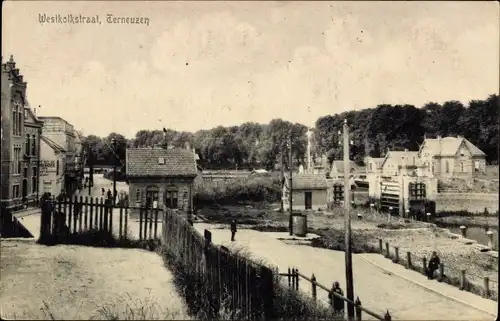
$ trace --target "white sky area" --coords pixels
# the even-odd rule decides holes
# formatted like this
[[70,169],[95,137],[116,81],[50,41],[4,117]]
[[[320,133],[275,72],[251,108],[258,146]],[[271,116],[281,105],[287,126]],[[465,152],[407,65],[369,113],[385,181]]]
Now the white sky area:
[[[138,130],[168,128],[191,131],[239,124],[249,121],[265,123],[276,117],[312,126],[319,116],[372,107],[382,103],[422,105],[430,101],[458,100],[466,103],[472,99],[483,99],[499,90],[499,20],[499,5],[495,2],[184,2],[77,2],[9,1],[2,4],[2,54],[4,63],[12,53],[28,85],[28,99],[39,115],[62,117],[87,134],[106,135],[114,131],[132,138]],[[68,14],[99,15],[102,25],[39,24],[39,14]],[[117,16],[149,17],[150,25],[107,24],[107,13]]]

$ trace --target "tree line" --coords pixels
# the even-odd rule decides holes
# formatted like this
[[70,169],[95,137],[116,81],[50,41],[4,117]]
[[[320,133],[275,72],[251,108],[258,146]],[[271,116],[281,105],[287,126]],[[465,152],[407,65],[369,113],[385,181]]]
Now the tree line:
[[[361,164],[365,156],[383,157],[388,150],[417,150],[426,137],[431,138],[462,135],[484,152],[488,163],[498,165],[499,105],[499,95],[491,95],[483,100],[471,100],[467,106],[458,101],[448,101],[442,104],[431,102],[419,108],[412,105],[390,105],[384,104],[371,108],[320,117],[312,130],[312,154],[315,159],[327,154],[329,161],[342,158],[341,134],[344,118],[349,122],[351,135],[350,158]],[[155,146],[184,148],[188,146],[195,149],[200,157],[200,165],[207,169],[243,169],[262,168],[271,169],[280,164],[282,152],[284,165],[288,167],[288,139],[291,135],[293,165],[305,164],[307,145],[307,126],[297,123],[293,123],[280,119],[273,119],[267,125],[248,122],[238,126],[225,127],[221,126],[208,130],[200,130],[194,133],[171,130],[140,130],[133,139],[129,140],[117,133],[113,133],[103,138],[91,135],[84,138],[83,145],[92,147],[94,164],[111,164],[117,157],[124,163],[126,147],[137,147],[146,148]],[[117,142],[117,150],[113,152],[110,144],[113,137]]]

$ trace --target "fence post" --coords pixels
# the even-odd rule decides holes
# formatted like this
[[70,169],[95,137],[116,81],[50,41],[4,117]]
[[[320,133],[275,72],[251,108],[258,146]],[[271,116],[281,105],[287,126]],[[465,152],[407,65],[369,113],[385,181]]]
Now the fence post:
[[384,317],[384,319],[386,321],[391,321],[392,319],[391,314],[390,316],[388,309]]
[[424,275],[427,274],[427,258],[425,257],[424,256],[422,260],[423,266]]
[[484,277],[484,296],[485,298],[489,298],[490,294],[489,281],[489,277]]
[[439,277],[438,281],[440,282],[444,280],[444,264],[442,263],[440,263],[439,268]]
[[356,319],[357,321],[361,321],[362,319],[361,301],[360,301],[359,297],[357,297],[355,303]]
[[379,244],[380,254],[383,254],[383,240],[381,239],[379,239]]
[[317,297],[316,280],[315,276],[313,273],[311,278],[312,292],[312,296],[315,301],[316,301]]
[[296,287],[295,290],[299,290],[299,278],[298,269],[295,269],[295,273],[296,283],[295,282]]
[[290,289],[292,285],[291,281],[292,282],[291,268],[289,266],[288,268],[288,275],[287,273],[288,281],[288,285]]
[[408,269],[412,269],[411,253],[411,252],[408,251],[407,254],[407,267]]
[[461,270],[460,273],[460,290],[464,290],[466,286],[466,274],[465,270]]
[[389,258],[390,257],[390,253],[389,242],[387,242],[385,243],[386,251],[386,258]]
[[467,236],[467,227],[463,225],[461,227],[460,225],[461,234],[463,238],[466,238]]
[[395,248],[395,255],[394,262],[397,263],[399,262],[399,247],[395,247],[394,250]]

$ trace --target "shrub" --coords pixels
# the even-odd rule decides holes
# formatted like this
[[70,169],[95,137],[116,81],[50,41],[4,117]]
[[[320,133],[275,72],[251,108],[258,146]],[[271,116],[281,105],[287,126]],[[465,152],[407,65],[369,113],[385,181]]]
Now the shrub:
[[195,206],[202,206],[208,204],[225,204],[225,205],[246,203],[251,202],[275,202],[279,200],[281,196],[281,191],[279,178],[265,175],[251,176],[247,178],[238,178],[225,181],[204,181],[195,185],[194,192],[194,200]]

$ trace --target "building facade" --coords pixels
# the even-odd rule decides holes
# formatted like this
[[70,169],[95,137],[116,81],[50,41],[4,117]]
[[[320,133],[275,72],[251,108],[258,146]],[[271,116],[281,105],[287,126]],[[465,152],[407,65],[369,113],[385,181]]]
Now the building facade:
[[42,124],[36,116],[30,106],[26,97],[27,84],[20,73],[12,56],[7,63],[2,62],[1,95],[1,131],[2,135],[1,158],[1,200],[6,206],[16,210],[35,205],[39,199],[38,180],[39,171],[40,139],[42,128]]
[[[328,204],[328,188],[326,176],[322,174],[298,174],[292,176],[292,209],[297,210],[313,210],[326,209]],[[289,201],[290,192],[288,175],[286,175],[282,193],[284,209],[288,211],[290,202]]]
[[[76,190],[82,186],[82,181],[83,177],[82,150],[80,141],[74,127],[67,121],[59,117],[51,116],[53,117],[38,117],[43,123],[43,136],[64,150],[64,161],[63,172],[64,177],[63,190],[66,195],[73,195]],[[53,158],[52,151],[47,148],[48,154],[42,154],[42,159],[49,161]]]
[[40,175],[39,190],[41,194],[46,193],[56,196],[62,192],[65,186],[64,181],[65,156],[66,152],[64,148],[48,138],[42,135],[40,145],[42,158],[40,162]]
[[[332,163],[330,173],[330,178],[334,179],[335,180],[344,179],[344,162],[340,160],[334,160]],[[364,169],[363,169],[354,162],[350,160],[350,169],[351,177],[355,177],[359,175],[364,175]]]
[[438,136],[436,139],[426,139],[420,148],[419,155],[422,163],[424,175],[440,178],[449,178],[453,177],[464,178],[474,178],[472,177],[486,174],[486,154],[466,139],[460,136],[456,137],[445,137],[443,138]]
[[409,171],[416,171],[420,163],[418,152],[405,150],[406,151],[389,151],[386,155],[381,165],[381,175],[387,177],[398,176],[404,172]]
[[171,149],[153,148],[133,148],[126,151],[126,173],[129,186],[129,204],[136,207],[159,208],[163,203],[167,207],[176,210],[182,210],[187,212],[191,212],[193,208],[193,186],[195,178],[198,176],[198,169],[196,163],[196,155],[193,150],[176,148]]

